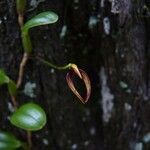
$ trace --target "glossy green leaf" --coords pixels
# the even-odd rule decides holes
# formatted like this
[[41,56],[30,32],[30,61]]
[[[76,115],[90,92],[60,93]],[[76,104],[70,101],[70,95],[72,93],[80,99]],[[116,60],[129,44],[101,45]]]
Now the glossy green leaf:
[[16,0],[16,7],[17,11],[19,14],[24,12],[25,10],[26,4],[26,0]]
[[9,78],[2,69],[1,71],[0,69],[0,85],[4,84],[9,82]]
[[13,82],[15,81],[10,80],[8,84],[8,90],[11,96],[16,96],[17,94],[17,87],[15,83]]
[[22,41],[25,52],[30,53],[32,52],[32,47],[31,40],[29,34],[29,29],[30,29],[37,26],[45,25],[55,23],[58,19],[58,15],[53,12],[49,11],[45,12],[43,12],[37,15],[25,23],[23,27],[22,28]]
[[17,110],[14,113],[11,117],[10,120],[12,124],[18,127],[29,131],[33,131],[40,130],[46,123],[46,115],[44,111],[39,105],[32,103],[27,103],[22,106]]
[[15,138],[16,137],[11,134],[6,132],[0,131],[0,150],[14,150],[20,147],[22,146],[20,145],[22,145],[20,141]]
[[51,11],[45,11],[47,12],[43,12],[37,15],[25,23],[25,24],[22,29],[23,32],[28,32],[29,29],[37,26],[45,25],[55,23],[58,19],[58,15]]

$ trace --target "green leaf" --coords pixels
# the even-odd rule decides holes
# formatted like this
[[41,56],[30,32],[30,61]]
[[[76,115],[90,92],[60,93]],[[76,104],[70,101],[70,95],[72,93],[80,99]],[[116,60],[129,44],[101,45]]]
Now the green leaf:
[[25,23],[25,24],[22,29],[23,32],[28,32],[29,29],[37,26],[45,25],[55,23],[58,19],[58,15],[51,11],[46,11],[48,12],[43,12],[37,15]]
[[58,19],[58,15],[51,11],[46,11],[48,12],[43,12],[37,15],[25,23],[23,27],[22,28],[22,41],[25,52],[30,53],[32,52],[32,47],[31,40],[29,34],[29,29],[30,29],[37,26],[45,25],[55,23]]
[[22,145],[20,141],[15,138],[16,137],[11,134],[6,132],[0,131],[0,150],[14,150],[20,147],[22,146],[20,145]]
[[4,84],[9,82],[9,78],[2,69],[1,71],[0,69],[0,85]]
[[11,117],[10,120],[12,124],[18,127],[29,131],[33,131],[40,130],[46,123],[46,115],[44,111],[39,105],[32,103],[27,103],[22,106],[17,110],[14,113]]
[[8,84],[8,90],[11,96],[16,96],[17,94],[17,87],[15,83],[13,82],[15,81],[10,80]]

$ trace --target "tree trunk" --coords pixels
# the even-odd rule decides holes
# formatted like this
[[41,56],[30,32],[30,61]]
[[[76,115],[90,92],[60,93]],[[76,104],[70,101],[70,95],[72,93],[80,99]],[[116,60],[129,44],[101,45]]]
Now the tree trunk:
[[[46,112],[48,121],[46,125],[42,130],[33,133],[32,137],[34,150],[44,149],[61,150],[68,150],[73,149],[84,150],[146,150],[150,149],[150,122],[149,118],[150,112],[149,108],[150,104],[150,74],[149,70],[150,50],[150,27],[149,11],[150,5],[148,1],[131,0],[123,0],[119,1],[115,0],[110,1],[106,0],[76,0],[72,1],[68,0],[55,0],[47,1],[46,0],[33,6],[33,1],[29,1],[25,15],[25,21],[42,11],[52,10],[59,15],[59,20],[56,24],[34,28],[30,32],[34,49],[33,57],[28,62],[26,66],[23,81],[17,100],[20,105],[30,101],[40,104]],[[23,50],[20,35],[20,29],[17,20],[17,15],[15,7],[15,2],[12,0],[0,0],[0,68],[4,69],[11,78],[16,81],[18,76],[18,69],[23,54]],[[66,71],[57,71],[39,62],[34,56],[39,56],[61,66],[70,62],[75,63],[89,74],[92,85],[92,94],[90,100],[86,105],[82,105],[69,89],[65,80]],[[9,117],[11,113],[10,105],[11,101],[5,85],[0,88],[0,124],[1,130],[10,131],[23,141],[26,141],[26,132],[11,125],[9,121]],[[29,87],[28,92],[25,92],[25,87]],[[29,90],[31,88],[35,86],[34,91]],[[29,9],[35,7],[32,11]]]

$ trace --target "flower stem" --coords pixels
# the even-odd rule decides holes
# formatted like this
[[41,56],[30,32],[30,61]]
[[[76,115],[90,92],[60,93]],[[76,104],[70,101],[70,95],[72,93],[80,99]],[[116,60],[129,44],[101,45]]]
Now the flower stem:
[[70,69],[72,65],[71,63],[68,64],[64,66],[58,66],[51,63],[37,56],[36,59],[37,59],[41,62],[55,69],[59,70],[63,70]]

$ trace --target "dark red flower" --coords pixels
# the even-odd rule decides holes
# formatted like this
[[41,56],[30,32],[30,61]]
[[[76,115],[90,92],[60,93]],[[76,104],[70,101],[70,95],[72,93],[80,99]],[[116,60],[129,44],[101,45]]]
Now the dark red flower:
[[[71,67],[71,69],[69,73],[67,73],[66,78],[67,82],[69,87],[72,91],[80,100],[84,105],[89,99],[91,94],[91,85],[90,80],[86,72],[81,69],[77,69],[79,68],[74,64],[72,64]],[[85,96],[82,97],[75,87],[74,83],[73,82],[73,77],[77,75],[84,83],[86,88],[86,91]]]

